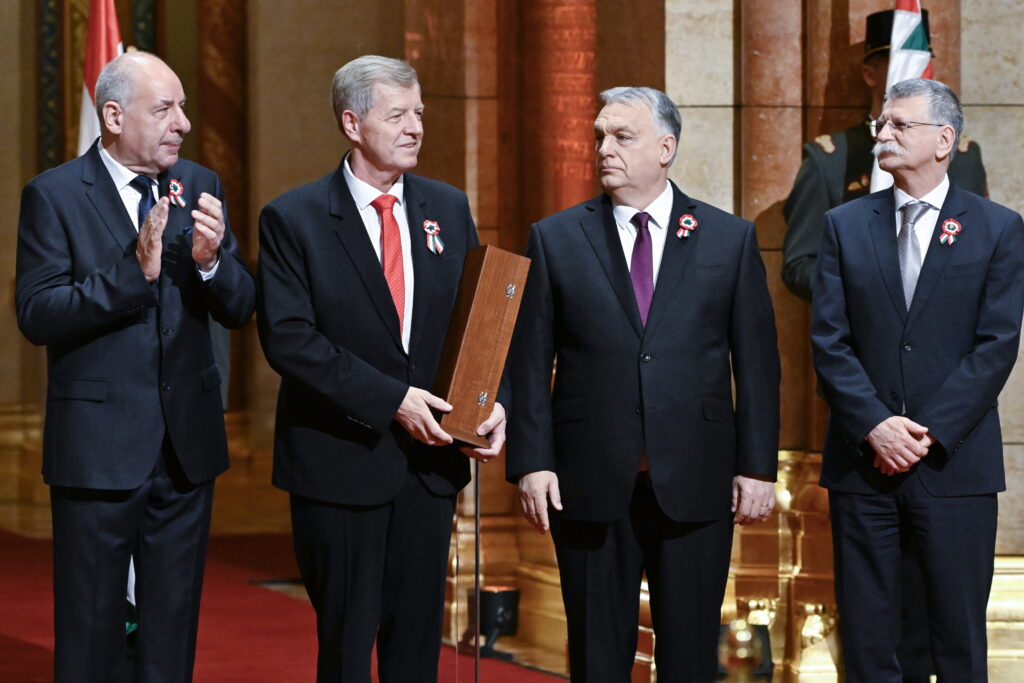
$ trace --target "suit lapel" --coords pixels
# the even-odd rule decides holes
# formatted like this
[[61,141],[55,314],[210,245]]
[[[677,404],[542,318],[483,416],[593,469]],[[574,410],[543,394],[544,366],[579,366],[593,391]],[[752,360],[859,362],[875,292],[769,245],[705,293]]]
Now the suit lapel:
[[382,268],[368,236],[360,215],[345,182],[342,168],[340,165],[329,184],[329,213],[336,220],[332,221],[332,227],[359,275],[394,342],[403,350],[396,309],[389,290]]
[[[697,205],[672,183],[673,195],[673,204],[669,223],[665,228],[667,232],[665,244],[648,319],[645,334],[650,335],[671,304],[676,291],[685,279],[703,230],[708,229],[701,224],[701,216],[694,213]],[[698,221],[698,228],[685,238],[677,237],[676,232],[680,218],[685,214],[692,214]]]
[[127,213],[112,179],[100,159],[98,148],[95,143],[85,156],[82,177],[83,182],[90,186],[85,192],[105,226],[122,250],[126,250],[132,242],[137,239],[137,233]]
[[961,216],[967,212],[966,206],[962,201],[962,194],[951,184],[935,225],[927,252],[919,276],[909,315],[908,325],[912,324],[919,316],[928,298],[941,279],[942,273],[951,254],[953,245],[945,245],[938,242],[942,233],[942,224],[946,219],[955,218],[963,223]]
[[198,195],[190,185],[191,178],[181,179],[180,172],[173,167],[157,176],[158,197],[169,197],[169,185],[172,178],[177,179],[182,185],[183,192],[181,198],[185,203],[184,209],[172,200],[169,205],[167,221],[162,239],[164,246],[164,255],[161,268],[169,270],[168,277],[160,278],[161,290],[171,285],[172,281],[186,282],[187,277],[183,269],[187,267],[195,268],[191,253],[194,221],[191,217],[191,210],[197,207]]
[[587,204],[588,215],[581,221],[581,227],[592,247],[630,323],[639,338],[643,336],[643,327],[635,295],[623,254],[621,242],[613,216],[611,199],[603,194]]
[[[436,282],[439,276],[438,269],[442,257],[432,252],[427,248],[426,239],[422,227],[425,220],[437,220],[437,215],[430,215],[430,210],[426,195],[421,192],[414,175],[405,174],[405,200],[413,265],[413,277],[416,283],[413,294],[413,314],[410,333],[409,353],[410,357],[417,347],[418,341],[422,336],[424,327],[431,318],[431,306],[434,300],[430,283]],[[405,280],[411,279],[408,273]],[[445,226],[439,225],[442,230]]]
[[901,320],[905,325],[907,318],[907,313],[900,269],[896,235],[895,216],[894,189],[890,189],[873,197],[873,212],[869,220],[869,229],[880,271],[891,301],[896,309]]

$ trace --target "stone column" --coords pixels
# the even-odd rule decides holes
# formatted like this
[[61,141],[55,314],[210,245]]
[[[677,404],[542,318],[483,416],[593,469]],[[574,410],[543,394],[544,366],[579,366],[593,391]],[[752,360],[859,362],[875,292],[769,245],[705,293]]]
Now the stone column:
[[[978,142],[983,151],[991,199],[1019,212],[1024,211],[1024,170],[1019,162],[1024,152],[1024,79],[1021,75],[1020,38],[1013,28],[1024,21],[1024,7],[1011,0],[980,0],[960,3],[962,88],[958,91],[965,110],[965,133]],[[996,570],[988,609],[989,671],[992,682],[1024,680],[1024,659],[1021,655],[1021,633],[1024,628],[1024,453],[1024,353],[1022,349],[1010,378],[999,399],[1000,414],[1003,426],[1004,456],[1007,473],[1007,491],[999,496],[999,523],[997,542]]]

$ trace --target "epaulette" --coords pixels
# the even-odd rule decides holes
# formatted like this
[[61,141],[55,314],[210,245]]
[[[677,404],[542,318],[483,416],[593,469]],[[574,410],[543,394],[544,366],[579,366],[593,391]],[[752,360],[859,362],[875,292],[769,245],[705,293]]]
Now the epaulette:
[[970,145],[972,141],[965,135],[961,134],[959,143],[957,148],[959,153],[968,153]]
[[831,134],[824,134],[815,138],[814,142],[820,146],[826,154],[831,154],[835,152],[835,147]]
[[870,177],[863,173],[860,179],[850,182],[846,188],[848,192],[859,192],[870,188]]

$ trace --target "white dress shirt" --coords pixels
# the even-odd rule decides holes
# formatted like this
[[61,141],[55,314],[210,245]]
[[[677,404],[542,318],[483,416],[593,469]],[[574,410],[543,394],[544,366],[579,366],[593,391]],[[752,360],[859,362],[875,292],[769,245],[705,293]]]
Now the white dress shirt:
[[[404,323],[402,327],[402,342],[404,350],[408,353],[412,320],[414,284],[411,239],[404,199],[404,175],[396,181],[387,194],[395,196],[397,200],[394,206],[393,213],[399,227],[403,260],[403,269],[405,296]],[[384,193],[359,179],[351,171],[347,154],[343,163],[343,175],[379,261],[381,257],[381,232],[382,224],[380,216],[371,203]]]
[[[112,179],[124,206],[133,225],[138,233],[140,227],[138,217],[138,212],[141,201],[141,195],[137,189],[131,185],[131,181],[140,174],[132,171],[115,160],[103,147],[101,143],[97,143],[100,157]],[[198,271],[204,281],[211,279],[216,273],[219,266],[219,256],[210,272],[205,272],[197,266]],[[152,195],[154,202],[158,201],[158,186],[155,180],[149,179]]]
[[651,238],[652,256],[652,281],[656,285],[665,244],[667,237],[673,202],[673,195],[670,184],[666,181],[664,191],[645,208],[637,208],[613,203],[613,213],[626,262],[627,268],[631,267],[632,252],[638,229],[631,221],[635,214],[642,211],[650,215],[648,226]]
[[902,224],[903,217],[900,210],[902,206],[917,199],[926,203],[930,206],[915,223],[913,234],[920,248],[921,265],[923,263],[932,240],[932,236],[939,217],[939,213],[948,193],[950,183],[946,174],[940,184],[920,198],[915,198],[898,188],[894,188],[896,209],[895,218],[897,237]]

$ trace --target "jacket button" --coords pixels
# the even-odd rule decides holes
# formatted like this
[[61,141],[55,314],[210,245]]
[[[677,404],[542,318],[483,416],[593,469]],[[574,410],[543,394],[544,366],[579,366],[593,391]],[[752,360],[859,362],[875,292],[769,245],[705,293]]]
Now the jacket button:
[[635,408],[635,412],[637,415],[641,415],[642,413],[642,409],[639,405]]
[[648,353],[643,353],[640,358],[642,362],[648,362],[652,359],[652,355]]
[[161,332],[164,336],[169,336],[173,333],[171,328],[163,328],[162,327]]
[[903,346],[903,350],[907,352],[911,351],[913,347],[910,343],[905,343]]
[[890,396],[892,400],[898,400],[899,396],[899,394],[895,391],[890,391]]
[[163,382],[162,384],[161,382],[161,389],[162,389],[166,391],[171,389],[171,385],[167,382]]

